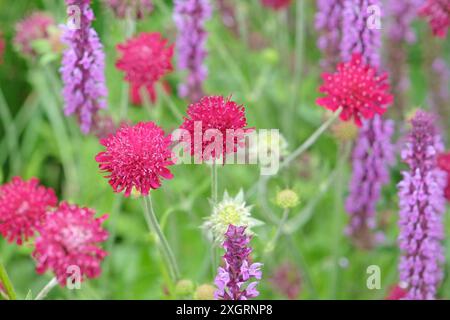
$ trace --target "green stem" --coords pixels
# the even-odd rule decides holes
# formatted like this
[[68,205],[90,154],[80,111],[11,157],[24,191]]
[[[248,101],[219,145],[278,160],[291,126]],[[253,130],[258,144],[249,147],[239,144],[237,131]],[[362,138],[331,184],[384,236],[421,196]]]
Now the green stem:
[[279,222],[277,230],[275,235],[273,239],[268,244],[264,253],[264,257],[266,258],[275,248],[277,243],[281,236],[284,232],[283,229],[286,223],[289,213],[289,209],[285,209],[283,213],[283,215],[280,221]]
[[17,298],[12,282],[11,282],[6,270],[6,269],[0,259],[0,284],[2,284],[5,290],[6,295],[7,295],[9,300],[16,300]]
[[327,130],[334,121],[338,118],[342,111],[342,108],[339,108],[334,114],[315,131],[309,138],[292,153],[280,164],[280,170],[290,165],[290,163],[298,157],[316,142],[319,137]]
[[171,274],[172,279],[175,283],[180,277],[180,275],[176,259],[161,229],[154,211],[152,203],[151,196],[149,195],[144,197],[145,209],[144,211],[146,220],[149,227],[157,236],[160,246],[162,253],[167,261],[168,266]]
[[16,128],[15,123],[8,107],[1,88],[0,89],[0,115],[4,129],[7,141],[8,148],[10,161],[10,175],[14,175],[18,174],[21,164],[20,154],[19,147],[19,140]]
[[50,280],[38,294],[35,299],[36,300],[41,300],[45,299],[48,294],[53,288],[57,286],[58,282],[56,278],[57,277],[55,277]]
[[218,182],[217,165],[215,160],[213,160],[213,162],[211,166],[211,195],[213,206],[214,206],[217,204],[218,200]]

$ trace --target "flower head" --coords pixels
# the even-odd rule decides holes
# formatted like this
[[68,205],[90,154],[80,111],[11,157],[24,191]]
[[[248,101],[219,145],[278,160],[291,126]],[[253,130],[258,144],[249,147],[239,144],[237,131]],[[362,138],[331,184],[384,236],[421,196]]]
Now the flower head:
[[362,125],[361,118],[367,119],[371,119],[377,114],[381,115],[387,110],[387,106],[393,101],[393,97],[389,92],[389,85],[387,82],[387,72],[379,76],[376,69],[362,62],[362,58],[360,54],[354,54],[350,62],[344,63],[340,63],[337,68],[337,72],[333,74],[325,73],[322,76],[324,83],[318,90],[328,96],[317,99],[317,104],[333,111],[342,108],[340,116],[342,120],[347,121],[353,118],[358,127]]
[[192,102],[197,102],[203,95],[203,83],[207,75],[207,68],[204,63],[207,53],[205,46],[206,45],[207,33],[205,27],[206,21],[211,17],[212,11],[212,7],[209,0],[176,0],[174,10],[174,20],[178,30],[178,34],[176,43],[178,58],[178,68],[181,70],[188,70],[187,80],[179,87],[179,92],[180,96],[184,97],[188,96]]
[[277,193],[275,201],[276,205],[280,207],[280,208],[287,209],[296,207],[300,202],[299,196],[297,194],[294,190],[290,189],[286,189],[282,190]]
[[445,190],[445,196],[448,202],[449,200],[450,202],[450,152],[438,155],[438,164],[439,168],[447,173],[447,182]]
[[270,8],[274,10],[280,10],[286,8],[290,5],[291,1],[292,0],[261,0],[261,4],[266,7]]
[[293,300],[297,298],[300,292],[301,286],[301,275],[298,267],[293,264],[289,262],[285,262],[276,268],[270,280],[271,283],[274,288],[283,295],[287,297],[288,299]]
[[165,136],[164,131],[152,122],[141,122],[133,126],[123,125],[115,134],[100,140],[101,144],[106,147],[106,151],[99,153],[95,158],[98,163],[101,170],[108,173],[109,182],[115,192],[121,192],[125,190],[125,196],[128,197],[134,188],[143,195],[148,195],[151,189],[158,189],[161,185],[161,178],[171,179],[173,176],[167,167],[174,164],[172,157],[172,152],[169,147],[171,143],[171,135]]
[[60,285],[65,287],[67,280],[72,277],[71,273],[79,271],[80,281],[86,278],[97,278],[101,273],[101,269],[100,264],[107,254],[106,251],[102,250],[98,245],[107,240],[108,234],[102,227],[102,223],[107,219],[107,215],[97,218],[94,217],[95,211],[88,208],[81,208],[75,205],[70,205],[63,201],[55,210],[48,213],[43,223],[38,228],[39,235],[36,239],[35,249],[33,255],[37,263],[36,271],[41,274],[49,270],[54,272]]
[[[245,232],[246,227],[237,227],[230,224],[225,234],[226,239],[223,245],[226,252],[223,258],[226,266],[218,268],[218,273],[215,279],[215,283],[217,287],[215,294],[215,299],[226,300],[246,300],[260,295],[256,288],[258,281],[262,278],[261,263],[251,263],[249,257],[252,250],[248,245],[251,239]],[[250,280],[252,281],[244,288],[244,284]]]
[[15,242],[20,245],[25,241],[34,236],[37,228],[42,222],[48,209],[57,205],[57,199],[53,190],[39,185],[39,180],[35,178],[26,181],[19,177],[14,177],[11,182],[0,186],[0,234],[10,242]]
[[[79,24],[79,28],[64,26],[63,42],[68,46],[64,52],[60,71],[64,85],[63,93],[65,104],[65,115],[77,114],[82,133],[88,133],[91,129],[94,118],[98,110],[106,108],[106,102],[107,90],[105,82],[104,65],[104,57],[103,47],[96,32],[91,26],[94,15],[90,7],[90,1],[80,0],[66,0],[67,6],[78,6],[80,9]],[[72,11],[72,15],[77,14]]]
[[[228,98],[220,96],[209,96],[203,98],[198,102],[192,104],[188,107],[187,114],[180,128],[188,131],[191,137],[201,133],[203,138],[201,143],[191,142],[191,154],[201,159],[208,160],[212,157],[213,159],[226,158],[226,155],[237,151],[243,140],[245,134],[252,130],[244,127],[248,126],[247,125],[244,106],[238,104]],[[205,137],[212,132],[213,144]],[[215,146],[210,150],[211,144]],[[211,152],[204,152],[209,150]]]
[[220,244],[225,240],[224,236],[230,224],[237,226],[245,226],[247,235],[253,235],[251,228],[262,224],[262,222],[251,217],[251,207],[246,205],[244,198],[244,194],[241,189],[234,199],[229,196],[226,190],[224,194],[223,200],[214,206],[212,215],[208,217],[202,227],[207,233],[209,238],[215,241],[216,244]]
[[142,97],[139,91],[143,88],[146,89],[152,101],[156,100],[155,84],[164,76],[173,70],[171,59],[173,55],[173,45],[168,45],[168,41],[162,38],[161,33],[142,33],[135,37],[127,40],[126,42],[118,45],[117,50],[123,55],[116,61],[116,67],[125,72],[125,80],[130,82],[130,93],[133,97],[133,103],[142,104]]
[[153,11],[153,4],[152,0],[105,0],[105,2],[113,11],[116,17],[123,19],[127,17],[128,11],[132,16],[133,18],[137,19],[141,19]]
[[433,34],[439,37],[444,38],[446,37],[448,30],[450,26],[450,0],[427,0],[423,5],[420,10],[419,14],[424,17],[428,20],[433,32]]
[[391,288],[387,297],[386,296],[386,300],[400,300],[406,297],[407,293],[407,291],[402,284],[398,284],[396,285],[391,287]]
[[49,27],[55,25],[55,21],[51,15],[45,12],[38,11],[33,13],[21,21],[16,24],[16,32],[14,40],[14,44],[18,51],[22,54],[27,57],[33,58],[37,56],[37,52],[35,50],[33,46],[33,42],[37,40],[49,38]]
[[199,286],[198,286],[194,294],[194,299],[197,300],[214,300],[214,294],[216,290],[215,287],[209,284],[203,284]]
[[409,171],[402,171],[403,179],[398,185],[398,190],[400,213],[399,224],[400,232],[398,241],[402,254],[399,265],[400,280],[407,285],[407,299],[432,299],[436,297],[437,288],[443,277],[442,267],[441,266],[444,261],[444,251],[441,243],[444,237],[443,216],[445,209],[444,189],[447,182],[447,174],[437,167],[437,155],[443,151],[443,145],[434,123],[434,116],[419,110],[411,121],[412,128],[402,153],[402,159],[409,167]]

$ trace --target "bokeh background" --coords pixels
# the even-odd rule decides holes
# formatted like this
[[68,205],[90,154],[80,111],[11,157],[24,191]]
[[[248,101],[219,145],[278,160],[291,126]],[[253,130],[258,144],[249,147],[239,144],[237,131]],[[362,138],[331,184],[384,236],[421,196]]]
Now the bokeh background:
[[[103,264],[103,272],[101,278],[83,283],[81,290],[54,289],[48,297],[58,299],[165,299],[165,280],[168,276],[152,237],[147,230],[140,200],[114,194],[98,169],[93,157],[102,149],[96,136],[81,134],[75,119],[64,117],[59,72],[60,56],[44,54],[34,61],[24,59],[12,46],[16,23],[35,10],[43,10],[52,14],[59,23],[64,23],[66,18],[64,0],[7,1],[0,0],[0,29],[5,36],[6,48],[0,69],[1,105],[0,142],[0,182],[9,181],[12,176],[38,177],[44,185],[54,188],[59,198],[94,208],[100,213],[110,213],[106,226],[112,235],[105,246],[109,253]],[[270,282],[275,272],[288,263],[300,272],[300,282],[292,275],[286,276],[289,283],[300,288],[297,299],[382,299],[398,281],[397,266],[399,251],[396,244],[398,211],[396,189],[403,166],[399,161],[391,170],[391,182],[383,191],[378,214],[386,239],[382,245],[371,250],[356,248],[343,233],[347,218],[344,205],[350,173],[349,151],[352,142],[343,143],[329,129],[315,144],[292,165],[270,180],[266,194],[262,196],[252,188],[259,178],[258,165],[232,165],[219,168],[219,196],[226,190],[233,195],[243,188],[254,217],[265,222],[263,226],[254,228],[256,235],[252,242],[254,261],[261,260],[268,241],[273,238],[276,228],[267,218],[267,211],[279,216],[283,212],[272,203],[277,191],[286,187],[295,189],[301,197],[301,204],[290,213],[287,231],[289,235],[281,238],[269,258],[264,259],[264,275],[259,288],[263,299],[282,299],[287,297]],[[249,126],[278,129],[286,138],[291,152],[330,115],[315,104],[322,70],[320,64],[321,54],[316,45],[318,36],[314,26],[316,0],[295,0],[287,10],[275,11],[262,7],[259,0],[214,1],[214,14],[207,26],[209,32],[207,65],[210,73],[204,87],[208,94],[232,95],[234,100],[245,105]],[[203,219],[210,214],[210,171],[206,165],[181,165],[172,167],[175,178],[164,182],[163,187],[153,193],[155,209],[180,264],[183,277],[199,285],[213,281],[210,263],[210,245],[200,230]],[[429,109],[435,76],[429,62],[440,56],[450,64],[450,41],[433,38],[426,22],[418,18],[414,23],[417,42],[406,46],[411,85],[406,94],[407,113],[418,107]],[[125,22],[116,19],[101,1],[93,0],[93,7],[96,17],[94,25],[105,47],[107,84],[109,90],[108,109],[103,112],[118,120],[124,75],[113,66],[118,56],[115,46],[125,39]],[[0,241],[0,253],[20,297],[24,298],[30,289],[35,294],[51,279],[51,274],[40,276],[35,273],[30,246],[9,245],[2,237]],[[166,77],[172,94],[162,94],[151,109],[130,107],[128,115],[132,122],[154,120],[168,132],[180,125],[170,111],[169,104],[184,112],[189,102],[178,97],[176,87],[185,74],[175,71]],[[174,44],[176,31],[172,18],[172,0],[154,0],[155,8],[151,15],[137,23],[135,31],[157,31]],[[381,269],[381,290],[369,290],[366,286],[368,265],[378,265]],[[450,299],[450,242],[447,238],[445,245],[447,256],[444,279],[439,296]],[[397,123],[396,140],[405,128],[404,117],[392,108],[388,113]],[[384,66],[389,72],[389,41],[383,41]],[[449,118],[441,113],[442,127],[448,136]],[[383,32],[388,28],[391,17],[387,12],[382,21]],[[446,233],[450,232],[450,221],[446,215]]]

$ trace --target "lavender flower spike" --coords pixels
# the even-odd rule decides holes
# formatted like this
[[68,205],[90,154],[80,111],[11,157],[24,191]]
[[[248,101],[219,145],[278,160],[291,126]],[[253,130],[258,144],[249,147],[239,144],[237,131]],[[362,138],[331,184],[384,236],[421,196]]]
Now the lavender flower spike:
[[350,216],[350,222],[345,232],[354,239],[356,244],[363,248],[372,248],[376,239],[373,234],[376,224],[375,218],[376,210],[376,205],[381,193],[382,186],[389,182],[389,167],[394,162],[395,158],[394,147],[391,141],[391,138],[394,132],[394,122],[389,120],[383,121],[380,116],[376,116],[370,121],[365,122],[361,129],[352,155],[353,173],[349,188],[350,193],[346,201],[346,210]]
[[244,290],[244,284],[249,280],[260,280],[262,276],[261,267],[262,263],[250,263],[249,256],[253,250],[247,246],[251,239],[245,232],[245,227],[237,227],[230,224],[225,235],[226,239],[223,244],[226,251],[224,257],[225,267],[219,267],[215,282],[217,289],[215,296],[215,300],[246,300],[260,295],[256,288],[258,281],[251,281]]
[[318,48],[322,51],[323,57],[321,61],[321,66],[326,69],[333,70],[339,61],[340,46],[342,35],[342,16],[344,0],[317,0],[317,12],[315,16],[315,26],[320,34],[317,44]]
[[[344,0],[342,28],[341,57],[343,61],[349,61],[353,53],[361,53],[367,63],[377,68],[380,64],[381,31],[376,24],[377,19],[382,17],[375,17],[376,13],[381,13],[381,0]],[[373,8],[380,8],[379,12],[372,11]]]
[[176,0],[175,3],[173,18],[178,30],[178,35],[176,43],[178,58],[178,68],[181,70],[188,70],[187,81],[179,86],[179,94],[183,97],[188,97],[193,102],[198,101],[203,95],[203,83],[207,76],[207,68],[204,63],[207,52],[205,46],[207,37],[207,33],[205,29],[205,23],[211,16],[212,12],[212,8],[209,0]]
[[399,222],[400,234],[398,240],[402,254],[399,266],[400,280],[408,285],[408,292],[406,299],[422,300],[427,299],[435,299],[437,288],[443,277],[441,265],[444,261],[444,254],[441,242],[444,236],[443,217],[445,210],[445,202],[444,191],[446,184],[446,173],[437,167],[437,155],[444,150],[443,144],[434,124],[434,117],[422,111],[418,111],[412,121],[412,129],[402,153],[402,159],[409,167],[409,171],[402,172],[403,180],[398,184],[400,213]]
[[98,110],[106,107],[106,103],[107,89],[105,84],[104,65],[104,54],[102,45],[95,30],[91,26],[94,16],[93,12],[90,7],[90,0],[65,0],[67,5],[79,8],[80,12],[79,20],[77,17],[77,9],[70,13],[74,16],[75,25],[79,21],[79,25],[70,26],[64,26],[63,42],[68,46],[64,53],[62,61],[62,66],[60,70],[64,86],[63,93],[65,104],[65,115],[77,114],[82,133],[88,133],[92,127],[93,119]]

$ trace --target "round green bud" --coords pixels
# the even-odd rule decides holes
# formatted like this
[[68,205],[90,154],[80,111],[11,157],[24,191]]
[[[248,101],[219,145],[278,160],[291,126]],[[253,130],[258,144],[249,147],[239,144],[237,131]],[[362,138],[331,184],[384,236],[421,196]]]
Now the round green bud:
[[198,286],[196,292],[195,290],[194,299],[197,300],[214,300],[214,294],[216,290],[217,289],[213,286],[209,284],[205,284]]
[[178,281],[175,288],[175,292],[177,296],[187,296],[191,295],[194,291],[194,285],[192,281],[187,279],[185,279]]
[[276,205],[284,209],[287,209],[292,208],[296,206],[300,203],[300,201],[299,197],[296,192],[290,189],[285,189],[283,190],[278,192],[276,196],[276,200],[275,201]]

